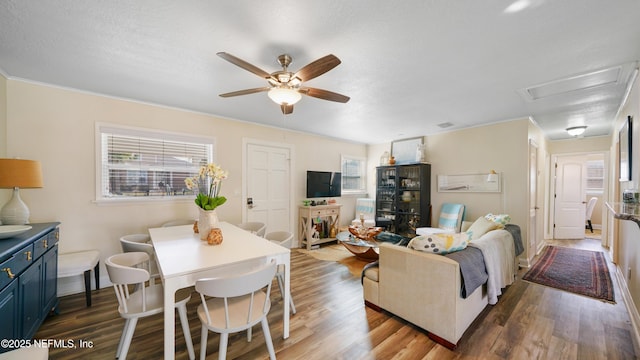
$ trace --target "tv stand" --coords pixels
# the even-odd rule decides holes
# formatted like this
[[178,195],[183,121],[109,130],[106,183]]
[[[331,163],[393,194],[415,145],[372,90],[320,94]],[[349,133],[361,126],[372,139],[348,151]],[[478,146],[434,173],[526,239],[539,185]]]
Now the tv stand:
[[[340,209],[342,205],[338,204],[330,204],[332,205],[299,206],[299,238],[302,245],[306,246],[306,250],[311,250],[312,246],[337,240],[336,236],[339,231],[340,219]],[[316,233],[315,228],[318,224],[322,224],[322,233]]]

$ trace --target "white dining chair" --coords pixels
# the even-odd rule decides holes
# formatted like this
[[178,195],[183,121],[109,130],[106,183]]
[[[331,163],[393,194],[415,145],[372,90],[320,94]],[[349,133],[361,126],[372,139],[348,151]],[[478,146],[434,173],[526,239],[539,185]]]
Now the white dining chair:
[[219,352],[219,360],[226,359],[226,354],[229,334],[246,330],[250,341],[250,330],[257,322],[261,324],[269,354],[272,360],[276,359],[267,317],[271,307],[270,296],[272,280],[276,272],[276,263],[272,262],[245,273],[232,275],[227,277],[207,278],[196,281],[195,288],[200,294],[202,304],[198,306],[197,313],[202,325],[201,332],[201,342],[200,359],[204,360],[206,356],[207,340],[209,331],[220,333]]
[[159,272],[157,264],[155,257],[155,252],[153,246],[150,242],[150,235],[146,234],[128,234],[130,235],[125,235],[120,238],[120,242],[123,253],[134,252],[144,252],[148,254],[150,259],[147,270],[149,271],[152,277],[159,277]]
[[[287,248],[291,248],[293,240],[293,233],[286,231],[276,231],[265,234],[265,239],[280,245]],[[279,289],[282,296],[284,299],[284,265],[279,265],[276,273],[276,277],[278,282]],[[292,315],[296,313],[296,309],[294,304],[293,297],[289,294],[289,301]]]
[[266,230],[266,224],[261,222],[242,222],[244,223],[237,224],[238,227],[248,231],[252,232],[258,236],[263,237],[264,237]]
[[[110,281],[113,283],[119,306],[118,311],[121,317],[125,319],[125,324],[116,353],[116,358],[126,359],[138,319],[164,312],[164,294],[162,285],[149,281],[151,277],[146,269],[137,267],[149,261],[149,255],[145,252],[129,252],[110,256],[105,262]],[[175,306],[178,312],[190,360],[195,359],[195,355],[188,322],[186,304],[191,299],[190,291],[178,291],[175,296]],[[136,290],[129,292],[129,285],[136,285]]]
[[597,197],[591,197],[586,207],[586,212],[585,216],[586,220],[586,229],[589,229],[593,234],[593,228],[591,220],[592,215],[596,204],[598,199]]

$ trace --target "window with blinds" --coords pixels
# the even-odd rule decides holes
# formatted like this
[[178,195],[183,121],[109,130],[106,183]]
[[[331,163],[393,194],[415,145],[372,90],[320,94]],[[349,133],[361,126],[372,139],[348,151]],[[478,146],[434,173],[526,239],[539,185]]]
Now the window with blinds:
[[121,127],[101,125],[98,129],[100,149],[100,165],[98,170],[99,188],[97,195],[98,200],[115,199],[158,199],[182,197],[193,197],[196,193],[185,186],[184,180],[197,174],[201,165],[213,162],[214,139],[208,138]]
[[604,188],[604,160],[591,160],[586,162],[586,191],[589,193],[602,193]]
[[342,193],[366,193],[366,160],[362,158],[349,156],[343,156],[341,169],[342,175]]

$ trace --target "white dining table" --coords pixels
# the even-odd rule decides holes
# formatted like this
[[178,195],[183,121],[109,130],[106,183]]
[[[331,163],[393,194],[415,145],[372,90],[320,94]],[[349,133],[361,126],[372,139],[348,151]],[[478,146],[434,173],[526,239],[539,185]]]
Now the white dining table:
[[290,250],[231,224],[224,222],[220,222],[219,227],[222,231],[224,241],[218,245],[209,245],[206,241],[200,240],[199,234],[194,234],[192,225],[155,228],[149,230],[164,288],[164,360],[170,360],[175,358],[175,318],[174,309],[175,293],[180,289],[195,285],[198,279],[248,271],[257,265],[273,259],[279,264],[284,264],[283,338],[289,338],[290,270]]

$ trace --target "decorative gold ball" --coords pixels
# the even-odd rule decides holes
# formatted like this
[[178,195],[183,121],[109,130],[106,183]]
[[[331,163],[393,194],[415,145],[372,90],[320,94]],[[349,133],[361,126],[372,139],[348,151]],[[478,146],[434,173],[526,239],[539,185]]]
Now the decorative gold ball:
[[209,245],[217,245],[222,243],[223,239],[223,237],[222,232],[220,228],[212,228],[209,233],[207,237],[207,241]]

